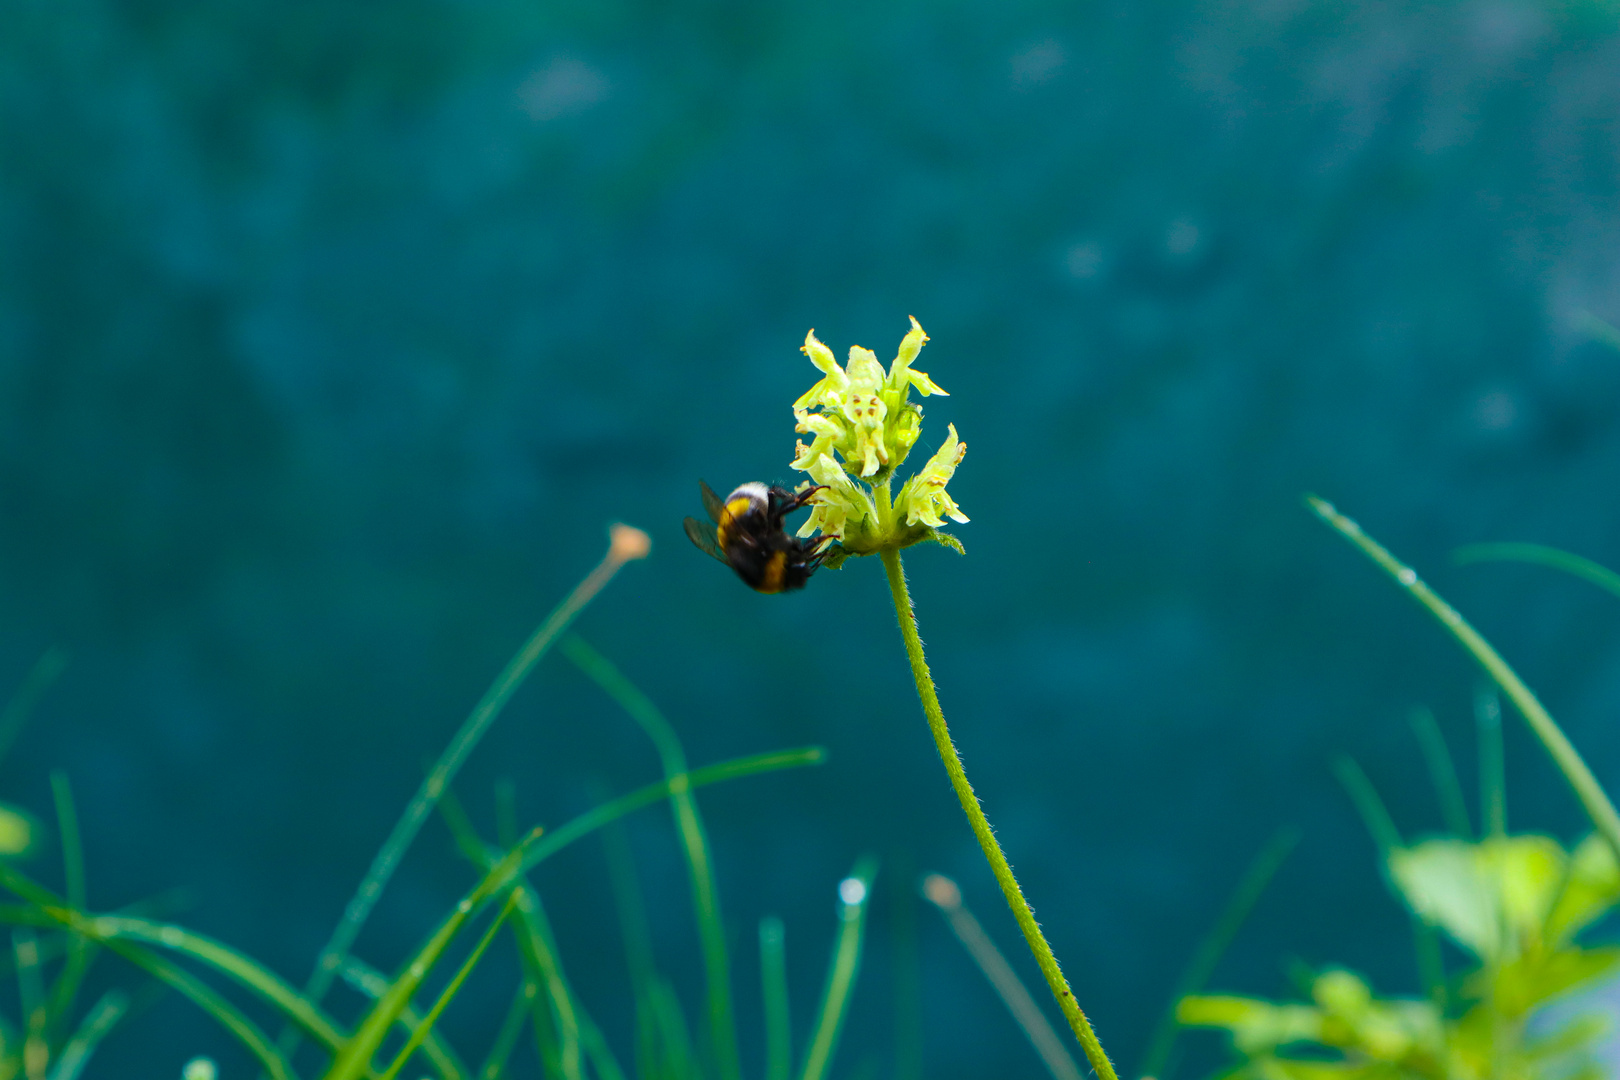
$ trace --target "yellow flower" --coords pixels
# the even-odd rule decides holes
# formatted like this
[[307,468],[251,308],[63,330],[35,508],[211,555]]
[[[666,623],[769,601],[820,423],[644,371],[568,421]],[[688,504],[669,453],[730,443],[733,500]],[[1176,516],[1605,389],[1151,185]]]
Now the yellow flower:
[[923,468],[907,482],[894,502],[896,515],[903,513],[909,526],[920,523],[936,528],[944,525],[942,514],[960,523],[969,521],[946,491],[946,486],[966,452],[966,446],[958,438],[954,424],[948,426],[948,439]]
[[810,331],[802,349],[823,377],[793,404],[797,432],[812,436],[809,446],[799,440],[791,467],[808,474],[822,488],[812,504],[812,513],[798,535],[818,534],[836,539],[844,554],[870,554],[887,549],[898,549],[928,538],[960,550],[960,544],[939,530],[946,516],[961,523],[968,520],[945,489],[965,451],[952,425],[945,445],[891,500],[889,492],[894,471],[904,461],[921,433],[922,409],[909,399],[912,388],[922,396],[946,394],[927,374],[911,368],[928,338],[914,317],[887,372],[870,349],[851,347],[847,367],[840,367],[833,353]]

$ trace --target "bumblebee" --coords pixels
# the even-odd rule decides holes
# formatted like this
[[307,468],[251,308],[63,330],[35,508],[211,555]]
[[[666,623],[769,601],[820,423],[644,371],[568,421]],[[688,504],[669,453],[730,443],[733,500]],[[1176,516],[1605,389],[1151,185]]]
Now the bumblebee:
[[807,505],[822,487],[813,486],[796,493],[783,488],[756,482],[741,484],[723,502],[707,484],[699,481],[703,503],[714,524],[713,529],[688,516],[683,522],[686,534],[696,547],[732,568],[749,587],[766,594],[801,589],[829,553],[831,538],[823,537],[808,541],[789,536],[782,525],[786,515]]

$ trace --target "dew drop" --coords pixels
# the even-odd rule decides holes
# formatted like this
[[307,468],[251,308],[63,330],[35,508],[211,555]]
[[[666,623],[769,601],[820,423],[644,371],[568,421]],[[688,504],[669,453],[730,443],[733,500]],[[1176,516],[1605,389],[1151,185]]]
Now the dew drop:
[[1409,587],[1415,584],[1418,580],[1418,576],[1415,571],[1410,568],[1404,567],[1397,573],[1397,579],[1401,585]]
[[863,902],[867,894],[867,887],[864,882],[857,878],[851,877],[843,880],[838,887],[839,896],[846,905],[857,905]]

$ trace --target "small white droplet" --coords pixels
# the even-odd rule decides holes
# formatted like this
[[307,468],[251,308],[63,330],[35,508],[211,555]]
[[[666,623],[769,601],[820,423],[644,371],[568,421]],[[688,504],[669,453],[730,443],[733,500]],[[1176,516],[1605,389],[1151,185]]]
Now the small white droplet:
[[183,1067],[182,1080],[216,1080],[217,1074],[217,1066],[212,1059],[199,1056],[188,1061]]
[[457,904],[457,910],[464,914],[471,911],[472,907],[472,903],[470,899],[464,898]]
[[1415,571],[1410,568],[1403,567],[1397,574],[1397,580],[1404,586],[1410,587],[1417,582],[1418,576]]
[[847,905],[857,905],[863,902],[867,895],[867,885],[858,878],[851,877],[843,880],[839,885],[838,890],[841,900]]

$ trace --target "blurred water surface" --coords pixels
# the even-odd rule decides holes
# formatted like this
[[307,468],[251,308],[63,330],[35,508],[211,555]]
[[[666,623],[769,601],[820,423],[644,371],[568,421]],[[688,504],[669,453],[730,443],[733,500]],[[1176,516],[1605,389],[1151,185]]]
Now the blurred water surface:
[[[657,546],[587,613],[580,630],[666,708],[698,763],[799,742],[830,747],[826,768],[705,793],[731,923],[748,1071],[761,1062],[752,926],[763,913],[783,915],[801,1036],[833,932],[835,883],[862,851],[884,855],[870,955],[836,1072],[893,1061],[890,909],[905,866],[949,872],[1024,975],[1036,978],[948,788],[917,708],[877,565],[853,564],[792,597],[753,596],[681,538],[697,481],[790,480],[791,402],[815,377],[796,347],[811,326],[839,353],[858,342],[888,357],[914,314],[933,337],[919,364],[952,394],[929,402],[925,441],[955,422],[971,449],[951,488],[968,514],[965,559],[931,547],[909,558],[923,632],[968,771],[1103,1041],[1129,1069],[1197,939],[1274,826],[1297,822],[1305,837],[1218,975],[1223,988],[1286,993],[1285,959],[1350,962],[1387,992],[1417,989],[1403,918],[1378,883],[1371,846],[1327,770],[1335,752],[1357,754],[1409,830],[1440,827],[1403,714],[1426,702],[1467,761],[1476,675],[1433,625],[1299,507],[1303,490],[1320,491],[1415,564],[1521,667],[1607,783],[1620,782],[1620,606],[1584,584],[1533,567],[1450,567],[1458,543],[1529,539],[1620,564],[1620,356],[1591,318],[1620,321],[1620,9],[1598,0],[822,3],[257,0],[16,0],[0,9],[0,684],[14,685],[49,645],[68,649],[72,665],[0,771],[0,795],[45,812],[49,767],[66,769],[82,799],[94,904],[111,908],[179,884],[191,894],[185,918],[299,981],[424,767],[537,619],[598,559],[610,519],[646,526]],[[456,786],[486,824],[494,780],[512,777],[525,818],[550,823],[657,773],[637,729],[558,657],[520,695]],[[1037,1077],[1040,1064],[932,912],[921,912],[927,1075]],[[581,994],[623,1046],[630,1000],[599,848],[587,844],[540,875]],[[245,1055],[187,1005],[169,998],[105,1044],[91,1076],[172,1076],[196,1052],[245,1077]],[[464,888],[466,873],[431,825],[360,942],[367,959],[391,967]],[[663,961],[696,1008],[699,962],[667,816],[648,812],[633,825]],[[1510,817],[1515,826],[1578,833],[1579,812],[1536,748],[1509,726]],[[469,1048],[488,1043],[508,993],[500,966],[445,1022]]]

